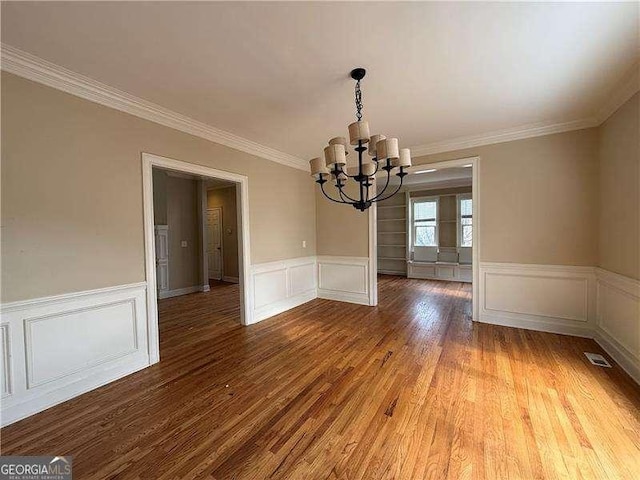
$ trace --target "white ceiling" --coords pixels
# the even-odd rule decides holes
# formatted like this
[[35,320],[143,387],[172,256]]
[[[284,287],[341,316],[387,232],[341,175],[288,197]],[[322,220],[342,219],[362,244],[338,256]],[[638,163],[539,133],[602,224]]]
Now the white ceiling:
[[347,72],[359,65],[369,70],[363,84],[364,113],[374,132],[399,137],[403,146],[414,146],[533,124],[573,121],[593,117],[611,90],[639,58],[638,3],[491,3],[294,3],[68,2],[2,2],[2,42],[142,98],[234,134],[299,157],[308,158],[319,155],[328,138],[347,134],[346,126],[354,120],[353,83]]

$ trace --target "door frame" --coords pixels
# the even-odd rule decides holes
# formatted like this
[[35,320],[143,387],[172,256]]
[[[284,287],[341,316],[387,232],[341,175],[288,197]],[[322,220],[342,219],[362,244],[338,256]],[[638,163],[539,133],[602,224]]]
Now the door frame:
[[[215,207],[207,207],[206,212],[214,210],[219,210],[220,214],[219,213],[220,225],[220,278],[217,280],[221,280],[224,276],[224,259],[223,255],[224,251],[223,242],[224,235],[223,232],[223,206],[217,206]],[[209,279],[209,265],[207,265],[207,276]],[[205,227],[206,225],[206,217],[205,219]],[[206,238],[206,231],[205,233],[205,240]]]
[[[444,169],[472,164],[472,186],[473,220],[472,228],[473,236],[472,259],[472,321],[479,321],[480,305],[480,284],[482,280],[480,273],[480,254],[481,250],[480,217],[481,210],[480,205],[480,155],[436,162],[421,163],[405,169],[408,173],[422,169],[427,165],[431,168]],[[369,277],[370,287],[377,293],[377,231],[376,212],[372,206],[369,216],[369,256],[371,268],[373,275]]]
[[250,240],[248,180],[247,176],[216,169],[143,152],[142,159],[143,207],[144,240],[145,260],[145,274],[147,297],[147,322],[150,365],[160,361],[159,336],[156,283],[153,196],[153,184],[152,171],[153,167],[182,172],[204,177],[226,180],[236,183],[237,217],[239,260],[240,318],[242,325],[248,325],[252,323],[252,285],[250,281]]

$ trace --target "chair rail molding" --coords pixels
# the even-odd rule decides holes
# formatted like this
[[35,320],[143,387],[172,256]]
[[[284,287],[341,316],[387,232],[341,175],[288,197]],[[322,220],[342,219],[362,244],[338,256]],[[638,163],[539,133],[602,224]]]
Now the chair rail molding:
[[1,305],[0,342],[2,348],[0,358],[0,383],[2,398],[0,423],[4,426],[151,365],[147,332],[146,297],[146,282],[144,282],[8,303]]
[[309,171],[309,165],[305,160],[214,127],[125,92],[6,44],[1,44],[0,49],[2,70],[88,100],[153,122],[168,127],[253,155],[284,165],[305,171]]

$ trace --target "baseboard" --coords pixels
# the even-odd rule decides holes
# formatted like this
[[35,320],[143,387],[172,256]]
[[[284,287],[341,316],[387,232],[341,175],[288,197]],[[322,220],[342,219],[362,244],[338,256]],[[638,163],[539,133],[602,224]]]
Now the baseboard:
[[640,362],[634,358],[632,354],[616,340],[600,328],[598,328],[593,338],[605,351],[636,383],[640,384]]
[[400,271],[390,270],[378,269],[377,272],[378,274],[389,275],[398,276],[402,276],[406,277],[407,275],[406,271]]
[[170,290],[162,292],[158,291],[158,298],[161,299],[171,298],[174,297],[203,291],[203,286],[196,285],[196,286],[187,287],[178,289]]
[[206,284],[202,286],[201,289],[202,292],[209,292],[210,290],[210,285],[208,284]]
[[80,380],[61,389],[55,390],[45,395],[16,404],[3,409],[0,418],[0,426],[4,427],[23,419],[98,388],[143,369],[149,366],[149,360],[146,355],[135,362],[126,363],[119,366],[107,369],[102,372]]
[[276,302],[255,310],[254,309],[253,323],[255,323],[279,314],[317,298],[317,291],[314,289]]
[[370,301],[368,293],[355,293],[322,289],[318,289],[317,297],[323,299],[345,302],[370,306]]
[[223,276],[222,279],[222,281],[232,283],[239,283],[239,278],[237,277],[227,276]]
[[552,318],[544,319],[531,316],[523,316],[521,315],[515,316],[492,314],[484,312],[480,315],[479,323],[484,323],[503,326],[544,332],[558,334],[575,336],[587,338],[592,338],[593,334],[592,328],[588,324],[583,325],[569,324],[564,319]]

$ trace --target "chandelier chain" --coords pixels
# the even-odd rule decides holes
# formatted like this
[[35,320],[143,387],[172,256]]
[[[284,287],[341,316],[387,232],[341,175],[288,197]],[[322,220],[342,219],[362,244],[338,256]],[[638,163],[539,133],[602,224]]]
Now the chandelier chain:
[[362,111],[363,107],[362,98],[362,93],[360,87],[360,83],[359,79],[356,83],[355,88],[355,102],[357,110],[356,117],[359,122],[362,118]]

